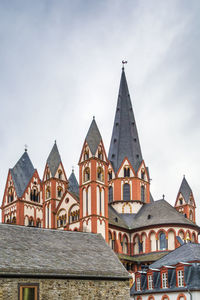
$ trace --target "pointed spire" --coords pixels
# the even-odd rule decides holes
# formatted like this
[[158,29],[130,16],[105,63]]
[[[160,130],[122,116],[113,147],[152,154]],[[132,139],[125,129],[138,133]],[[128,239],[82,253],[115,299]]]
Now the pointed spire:
[[24,153],[13,168],[10,170],[16,191],[18,197],[22,197],[23,194],[27,186],[33,175],[35,170],[27,152],[26,150]]
[[129,160],[135,171],[137,171],[143,159],[142,156],[139,140],[136,124],[133,111],[130,97],[128,87],[124,70],[124,68],[122,68],[121,80],[119,90],[118,100],[113,129],[108,158],[112,163],[115,172],[117,172],[124,158],[127,157]]
[[102,139],[101,135],[98,128],[95,120],[93,116],[93,119],[89,129],[86,137],[86,141],[89,147],[92,154],[93,155],[95,155],[96,152],[99,144]]
[[180,192],[181,193],[186,203],[189,203],[190,197],[192,195],[192,191],[185,177],[185,175],[184,175],[180,188],[178,194],[178,196]]
[[75,194],[79,197],[79,186],[78,182],[74,173],[74,169],[72,169],[72,172],[69,178],[69,188],[68,188],[70,192],[71,192]]
[[54,144],[54,145],[51,151],[47,160],[47,163],[49,167],[50,171],[52,175],[52,177],[54,177],[61,161],[61,159],[58,149],[56,142],[56,140]]

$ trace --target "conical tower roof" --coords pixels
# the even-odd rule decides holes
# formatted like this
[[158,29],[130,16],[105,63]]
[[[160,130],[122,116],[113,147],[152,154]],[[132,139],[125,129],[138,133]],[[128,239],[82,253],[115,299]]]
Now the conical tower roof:
[[192,195],[192,191],[184,175],[179,191],[178,194],[181,193],[186,203],[189,203],[190,197]]
[[122,70],[121,79],[120,83],[118,99],[113,129],[108,158],[111,162],[116,173],[125,157],[127,157],[135,171],[137,171],[143,159],[142,156],[138,134],[134,115],[125,74],[123,67]]
[[68,188],[70,192],[75,193],[78,197],[79,195],[79,185],[73,170],[72,171],[72,172],[69,178],[69,188]]
[[95,155],[96,152],[99,144],[102,139],[101,135],[97,126],[95,119],[93,118],[92,122],[89,129],[86,137],[86,141],[89,147],[92,154],[93,155]]
[[49,167],[50,171],[52,175],[52,177],[54,177],[58,168],[60,163],[61,163],[61,159],[58,149],[56,142],[55,142],[53,147],[51,151],[47,160],[47,163]]
[[14,184],[16,191],[18,197],[22,197],[23,194],[27,186],[33,175],[35,170],[27,152],[26,150],[24,153],[13,168],[11,169],[10,170],[11,174]]

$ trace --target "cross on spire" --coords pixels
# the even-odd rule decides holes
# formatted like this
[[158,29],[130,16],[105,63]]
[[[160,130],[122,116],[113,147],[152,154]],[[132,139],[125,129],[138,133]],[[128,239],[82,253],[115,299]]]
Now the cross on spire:
[[25,149],[25,151],[26,153],[28,149],[28,145],[26,144],[24,145]]
[[129,62],[125,60],[122,60],[122,68],[124,71],[124,64],[127,64]]

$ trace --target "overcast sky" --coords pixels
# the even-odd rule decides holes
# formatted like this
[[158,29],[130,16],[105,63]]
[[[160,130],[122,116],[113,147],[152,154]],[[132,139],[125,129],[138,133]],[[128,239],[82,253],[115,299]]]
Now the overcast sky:
[[24,0],[8,1],[0,0],[0,138],[1,142],[0,153],[0,195],[2,199],[8,170],[13,167],[24,151],[24,145],[28,144],[28,153],[41,178],[47,158],[55,140],[56,140],[68,178],[73,165],[78,178],[78,162],[82,146],[94,114],[108,154],[114,119],[121,72],[121,59],[129,60],[125,69],[144,160],[150,171],[152,193],[155,199],[160,199],[164,193],[166,198],[173,206],[184,173],[193,191],[198,211],[198,220],[200,215],[200,183],[199,179],[200,131],[200,103],[199,99],[200,89],[199,83],[200,79],[200,1],[177,0],[120,1],[116,0],[102,1]]

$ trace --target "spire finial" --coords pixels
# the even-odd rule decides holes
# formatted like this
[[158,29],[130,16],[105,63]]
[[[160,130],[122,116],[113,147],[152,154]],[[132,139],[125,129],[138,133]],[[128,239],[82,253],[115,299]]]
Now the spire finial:
[[74,166],[72,166],[72,173],[74,173]]
[[184,173],[183,178],[185,178],[185,174]]
[[95,120],[95,116],[93,116],[93,120]]
[[56,145],[56,138],[54,142]]
[[163,193],[162,198],[163,196],[163,200],[165,200],[165,195]]
[[122,70],[124,70],[124,64],[127,64],[129,62],[125,60],[122,60]]
[[28,149],[28,145],[26,144],[24,145],[25,149],[25,151],[26,153]]

